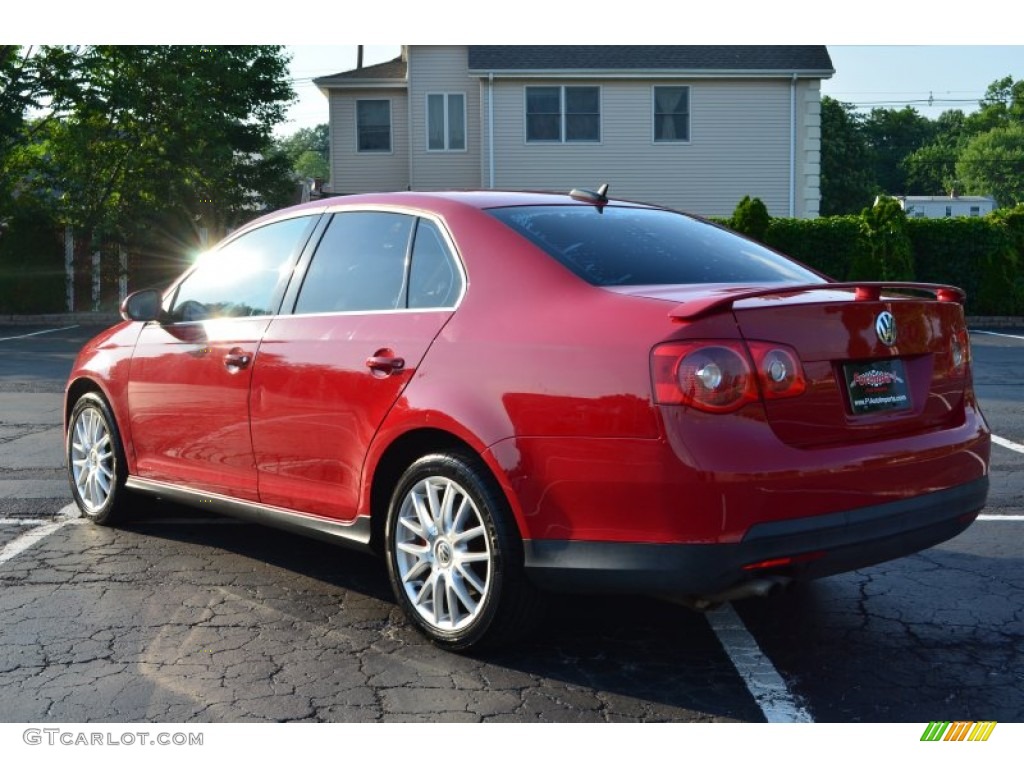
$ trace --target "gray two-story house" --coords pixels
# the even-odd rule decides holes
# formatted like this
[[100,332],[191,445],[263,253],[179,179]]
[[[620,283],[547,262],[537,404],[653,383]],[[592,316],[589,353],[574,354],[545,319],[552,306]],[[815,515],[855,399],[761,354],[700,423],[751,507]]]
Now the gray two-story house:
[[729,215],[744,195],[761,197],[773,216],[812,217],[818,215],[820,194],[820,81],[835,73],[826,46],[411,46],[393,61],[318,78],[315,82],[329,99],[331,144],[331,192],[338,194],[373,191],[485,188],[563,191],[609,183],[612,196],[644,201],[705,215]]

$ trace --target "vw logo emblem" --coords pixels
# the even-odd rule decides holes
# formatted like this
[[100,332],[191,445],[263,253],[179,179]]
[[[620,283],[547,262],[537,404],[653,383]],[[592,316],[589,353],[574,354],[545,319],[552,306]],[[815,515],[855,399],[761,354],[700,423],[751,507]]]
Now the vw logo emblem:
[[887,346],[891,346],[895,344],[897,336],[894,316],[890,312],[886,311],[878,315],[875,324],[876,333],[880,341]]

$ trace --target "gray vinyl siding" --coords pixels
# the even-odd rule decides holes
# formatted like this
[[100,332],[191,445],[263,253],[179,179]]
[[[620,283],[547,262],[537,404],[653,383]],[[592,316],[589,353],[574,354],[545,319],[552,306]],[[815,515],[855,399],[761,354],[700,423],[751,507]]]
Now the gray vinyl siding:
[[[745,80],[553,80],[504,79],[495,81],[495,188],[567,191],[573,186],[594,188],[607,181],[613,196],[659,204],[704,215],[729,216],[744,195],[761,197],[773,216],[788,216],[790,196],[790,81],[769,79]],[[601,142],[540,144],[525,141],[524,89],[527,85],[594,85],[601,88]],[[690,141],[686,143],[653,142],[653,87],[657,85],[686,85],[690,87]],[[488,178],[486,156],[482,167],[485,183]],[[486,129],[486,103],[480,113]],[[485,81],[480,88],[486,97],[488,87]]]
[[[412,155],[411,187],[418,190],[455,189],[476,188],[480,186],[480,94],[478,78],[468,76],[468,50],[466,46],[409,46],[409,94],[411,151]],[[465,95],[466,135],[466,149],[455,151],[427,151],[427,94],[460,93]]]
[[[332,89],[330,98],[331,154],[331,191],[336,194],[378,191],[405,191],[409,185],[409,149],[407,96],[404,89],[360,89],[341,92]],[[357,151],[356,118],[356,101],[363,99],[389,99],[391,103],[391,153]]]

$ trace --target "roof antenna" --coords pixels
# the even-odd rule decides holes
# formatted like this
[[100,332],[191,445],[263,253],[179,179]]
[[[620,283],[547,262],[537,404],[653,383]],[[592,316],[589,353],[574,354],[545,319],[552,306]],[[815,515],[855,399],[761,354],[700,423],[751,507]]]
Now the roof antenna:
[[609,202],[607,194],[609,187],[609,183],[602,183],[596,192],[591,190],[574,188],[570,192],[570,197],[576,201],[594,204],[601,208]]

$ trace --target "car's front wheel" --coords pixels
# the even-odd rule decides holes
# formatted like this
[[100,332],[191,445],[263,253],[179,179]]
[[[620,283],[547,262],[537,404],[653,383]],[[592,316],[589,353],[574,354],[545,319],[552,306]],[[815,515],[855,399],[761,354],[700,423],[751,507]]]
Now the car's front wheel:
[[423,457],[411,465],[400,479],[391,500],[386,528],[387,567],[396,597],[408,616],[436,643],[451,650],[466,650],[473,646],[505,644],[529,628],[539,608],[537,592],[523,574],[521,544],[505,500],[494,480],[475,457],[437,454]]
[[106,402],[97,393],[86,393],[76,402],[71,413],[66,441],[66,457],[72,494],[84,516],[101,525],[110,525],[121,519],[124,513],[127,470],[119,433],[114,419]]

